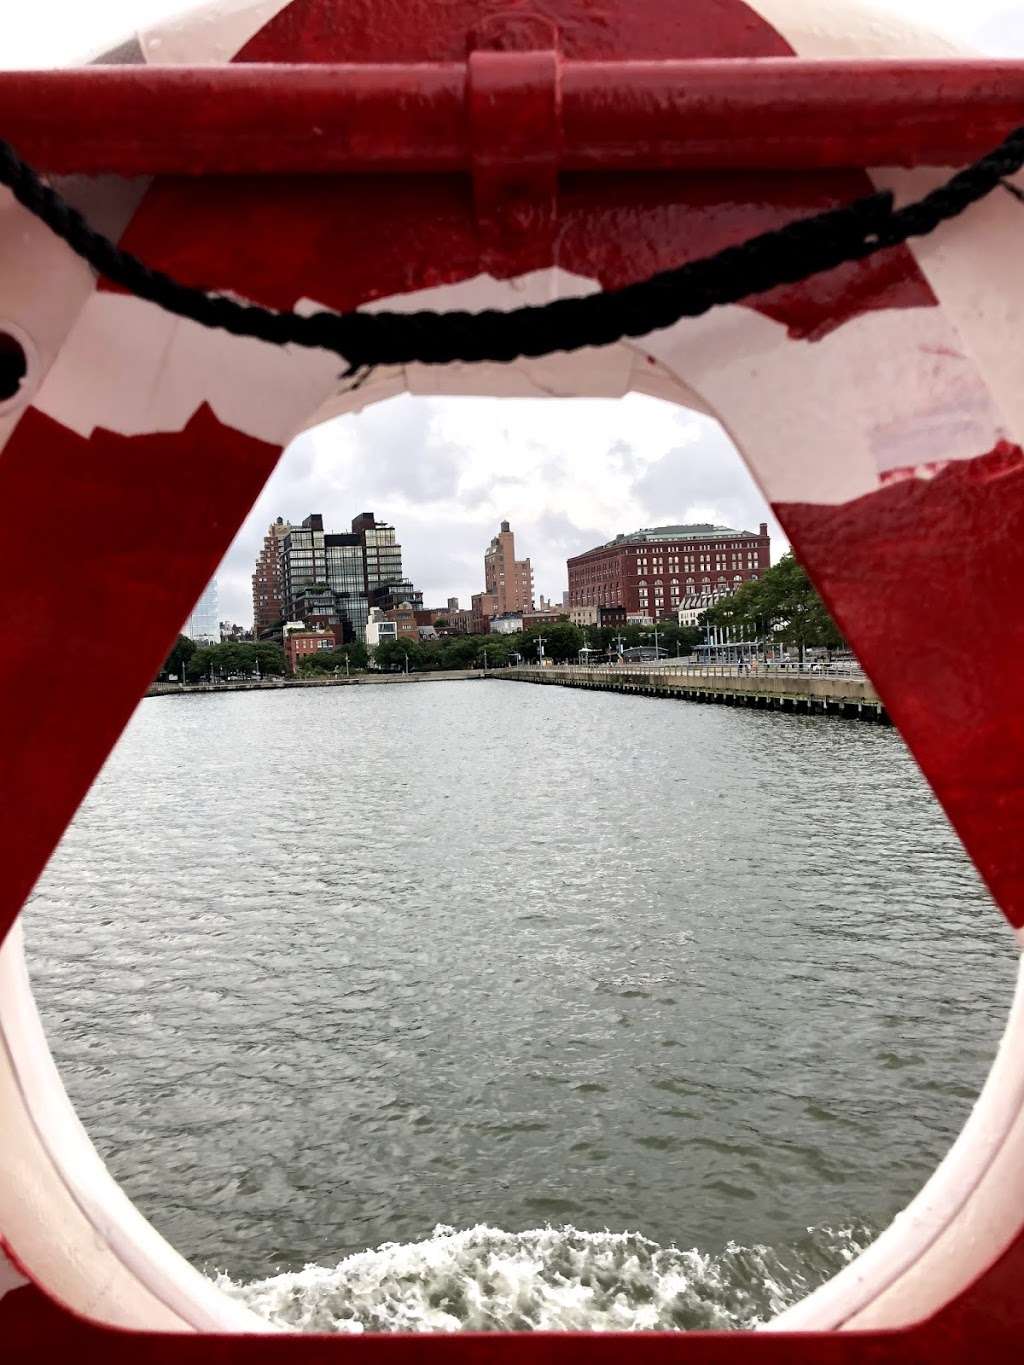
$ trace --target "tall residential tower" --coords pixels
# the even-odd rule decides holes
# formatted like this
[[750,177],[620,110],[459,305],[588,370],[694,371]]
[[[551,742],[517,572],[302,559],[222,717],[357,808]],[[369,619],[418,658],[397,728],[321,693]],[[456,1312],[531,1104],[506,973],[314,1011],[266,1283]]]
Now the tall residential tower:
[[259,639],[262,632],[276,626],[284,617],[283,571],[281,555],[281,543],[293,528],[279,516],[270,526],[264,540],[252,578],[254,638]]
[[393,526],[377,520],[372,512],[364,512],[353,519],[350,532],[325,531],[323,514],[310,514],[298,526],[279,520],[271,526],[253,576],[254,618],[257,636],[284,621],[303,621],[308,627],[337,630],[346,639],[361,638],[372,605],[388,610],[404,602],[420,608],[423,596],[403,574],[402,551]]
[[517,560],[515,556],[515,538],[508,521],[502,521],[499,532],[491,541],[484,558],[485,594],[493,598],[496,615],[529,611],[533,608],[534,594],[533,574],[530,559]]

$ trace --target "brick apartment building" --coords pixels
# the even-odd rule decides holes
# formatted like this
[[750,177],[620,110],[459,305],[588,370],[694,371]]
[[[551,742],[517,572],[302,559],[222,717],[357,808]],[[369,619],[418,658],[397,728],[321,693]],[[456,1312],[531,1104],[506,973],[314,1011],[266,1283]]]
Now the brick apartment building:
[[284,647],[289,672],[296,673],[298,666],[303,660],[320,651],[334,650],[339,642],[331,631],[315,630],[292,630],[285,632]]
[[258,638],[278,629],[284,620],[301,621],[309,628],[335,629],[341,640],[362,639],[371,607],[396,608],[406,603],[416,608],[422,606],[422,593],[403,575],[402,552],[394,526],[377,520],[372,512],[365,512],[352,519],[350,532],[326,531],[322,514],[311,514],[298,526],[279,519],[269,528],[252,580],[255,633]]
[[498,535],[492,539],[484,557],[485,593],[494,597],[497,615],[532,610],[534,603],[534,590],[533,573],[530,559],[517,560],[515,556],[515,538],[508,521],[502,521]]
[[419,624],[417,620],[417,613],[409,603],[403,603],[398,606],[383,612],[383,618],[396,624],[398,638],[419,639]]
[[594,608],[619,608],[627,618],[657,620],[675,618],[684,598],[730,593],[743,581],[759,578],[770,566],[770,540],[766,523],[761,523],[757,533],[706,524],[655,527],[621,535],[607,543],[567,560],[570,618],[585,625]]
[[533,595],[534,589],[532,565],[529,559],[517,560],[515,556],[515,538],[508,521],[502,521],[498,533],[491,541],[484,555],[485,591],[472,595],[468,627],[469,633],[484,634],[488,632],[490,619],[528,612],[534,608]]
[[449,597],[445,608],[440,617],[447,621],[446,633],[450,635],[472,634],[473,624],[473,613],[472,608],[464,609],[460,607],[458,597]]
[[271,629],[284,618],[283,569],[280,546],[293,527],[279,516],[270,526],[263,542],[252,578],[254,638],[259,639],[261,632]]

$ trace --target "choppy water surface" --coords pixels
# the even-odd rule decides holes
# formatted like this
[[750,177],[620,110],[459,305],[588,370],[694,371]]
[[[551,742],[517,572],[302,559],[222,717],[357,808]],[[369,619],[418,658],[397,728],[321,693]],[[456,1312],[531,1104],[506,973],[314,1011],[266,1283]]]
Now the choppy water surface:
[[28,916],[30,970],[54,1049],[74,1102],[113,1172],[159,1229],[195,1263],[265,1314],[309,1330],[746,1326],[773,1314],[838,1268],[912,1196],[955,1136],[986,1073],[1008,1005],[1015,962],[1010,938],[895,732],[866,725],[487,681],[146,700],[38,888]]

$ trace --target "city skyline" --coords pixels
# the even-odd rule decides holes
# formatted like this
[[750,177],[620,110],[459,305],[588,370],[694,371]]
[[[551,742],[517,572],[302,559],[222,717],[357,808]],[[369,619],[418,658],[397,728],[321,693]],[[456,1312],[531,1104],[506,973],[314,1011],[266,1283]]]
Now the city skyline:
[[465,606],[482,587],[482,554],[502,521],[511,521],[522,553],[532,559],[536,597],[563,598],[568,559],[637,526],[708,521],[749,530],[768,520],[775,559],[788,548],[786,539],[727,437],[716,422],[660,401],[632,395],[622,400],[395,399],[305,434],[289,448],[217,572],[222,618],[248,624],[252,615],[251,575],[268,525],[279,516],[298,525],[314,506],[329,520],[342,519],[356,506],[374,507],[382,518],[401,527],[405,571],[432,605],[457,595]]

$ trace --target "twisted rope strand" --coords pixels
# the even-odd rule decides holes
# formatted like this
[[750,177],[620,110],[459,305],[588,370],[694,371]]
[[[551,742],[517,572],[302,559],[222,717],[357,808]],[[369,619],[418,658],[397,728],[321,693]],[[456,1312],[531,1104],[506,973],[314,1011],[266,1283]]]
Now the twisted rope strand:
[[349,375],[374,365],[500,362],[613,343],[625,337],[640,337],[723,304],[737,303],[782,284],[795,284],[844,263],[859,260],[931,232],[989,194],[1005,178],[1024,168],[1024,128],[1016,129],[996,148],[919,200],[897,209],[888,190],[793,222],[707,256],[618,289],[511,310],[396,313],[318,312],[308,316],[241,302],[217,292],[185,285],[121,248],[95,229],[4,141],[0,139],[0,183],[100,275],[169,312],[207,326],[281,345],[289,344],[335,352],[349,363]]

